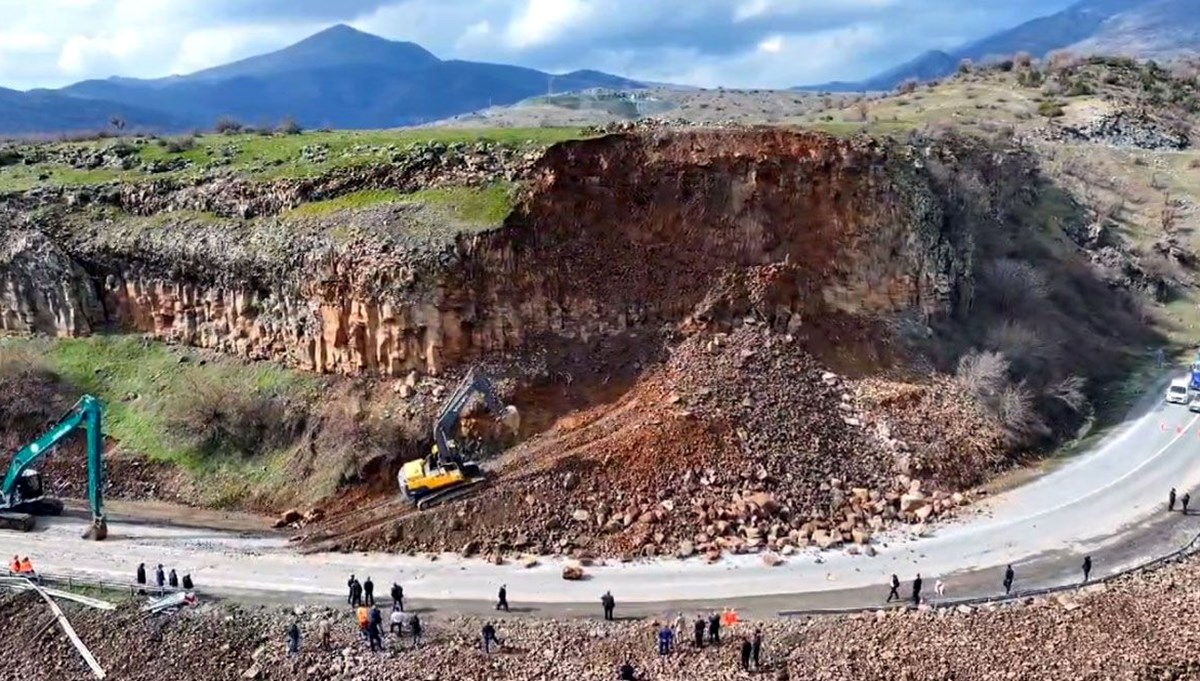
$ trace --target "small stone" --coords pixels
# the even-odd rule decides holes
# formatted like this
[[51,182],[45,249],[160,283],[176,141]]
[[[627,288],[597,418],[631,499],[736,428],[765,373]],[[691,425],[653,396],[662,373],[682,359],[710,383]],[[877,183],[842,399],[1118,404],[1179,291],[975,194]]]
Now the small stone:
[[781,565],[786,561],[776,553],[764,553],[762,556],[762,562],[769,567],[776,567]]

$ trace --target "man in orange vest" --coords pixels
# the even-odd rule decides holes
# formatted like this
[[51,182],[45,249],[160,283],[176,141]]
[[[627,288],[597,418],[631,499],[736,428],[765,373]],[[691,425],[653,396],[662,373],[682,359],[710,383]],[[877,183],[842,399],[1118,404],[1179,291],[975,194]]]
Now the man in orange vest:
[[18,556],[14,555],[10,564],[9,569],[12,574],[20,574],[21,570],[21,566],[20,561]]
[[30,560],[28,557],[24,557],[20,563],[20,568],[19,572],[23,574],[32,575],[34,574],[34,569]]

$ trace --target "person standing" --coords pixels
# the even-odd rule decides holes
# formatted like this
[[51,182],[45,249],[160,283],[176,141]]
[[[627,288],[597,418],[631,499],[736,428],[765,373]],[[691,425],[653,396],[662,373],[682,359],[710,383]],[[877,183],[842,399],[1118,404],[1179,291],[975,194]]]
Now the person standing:
[[375,602],[373,594],[374,588],[374,584],[369,575],[362,584],[363,594],[363,604],[369,606],[374,606]]
[[940,598],[944,597],[945,591],[945,582],[941,579],[937,579],[935,583],[935,593],[939,599]]
[[709,643],[712,645],[720,645],[721,616],[717,613],[713,613],[709,619],[708,625]]
[[368,628],[368,637],[371,651],[381,651],[383,647],[382,644],[382,635],[381,622],[372,618]]
[[761,627],[757,627],[754,632],[752,642],[752,658],[755,669],[761,671],[761,654],[763,639],[763,633]]
[[147,579],[145,565],[144,563],[139,563],[136,572],[136,583],[139,585],[145,585]]
[[493,642],[500,647],[500,643],[496,637],[495,629],[491,622],[486,622],[481,631],[483,644],[486,654],[490,654],[490,647]]
[[404,606],[403,602],[404,596],[403,589],[399,584],[394,582],[391,588],[391,597],[393,601],[393,608],[404,612]]
[[418,613],[412,613],[410,618],[409,625],[410,631],[412,635],[413,643],[414,647],[419,647],[422,631],[422,625]]
[[663,656],[667,655],[670,653],[673,642],[674,636],[669,626],[663,625],[660,629],[658,634],[659,654]]
[[506,613],[510,611],[507,597],[506,585],[502,585],[499,590],[498,595],[498,601],[495,607],[497,611],[503,609]]
[[920,606],[920,598],[923,582],[920,574],[918,573],[912,584],[912,598],[914,606]]
[[677,616],[673,623],[673,629],[675,633],[675,639],[680,642],[686,640],[686,620],[684,615],[681,611]]
[[193,580],[188,573],[184,575],[181,581],[182,588],[186,590],[192,590],[194,586]]
[[398,642],[403,633],[403,629],[404,613],[397,608],[393,608],[390,618],[390,633],[397,637]]
[[694,624],[694,628],[695,646],[698,648],[704,648],[705,622],[701,616],[698,616]]
[[1170,512],[1174,511],[1176,500],[1176,488],[1171,488],[1168,498],[1168,511]]
[[288,632],[288,651],[289,655],[294,655],[299,652],[301,635],[300,629],[297,622],[293,622]]
[[348,594],[347,603],[353,607],[358,607],[354,599],[355,585],[357,582],[355,575],[351,574],[347,582]]
[[160,563],[156,568],[155,575],[156,584],[160,590],[164,587],[166,580],[164,571],[163,567]]
[[888,604],[894,599],[898,601],[902,599],[899,593],[900,581],[897,575],[893,574],[891,578],[891,588],[886,601]]
[[613,622],[614,618],[615,600],[610,591],[607,591],[602,597],[602,606],[605,620]]
[[623,665],[619,668],[618,675],[619,681],[636,681],[636,671],[630,661],[626,660]]
[[358,608],[364,605],[363,598],[363,585],[354,579],[351,584],[350,602],[352,607]]
[[1015,572],[1012,566],[1008,565],[1005,572],[1003,583],[1006,595],[1010,595],[1015,578]]
[[1181,499],[1181,508],[1184,515],[1187,515],[1190,498],[1190,493],[1185,492]]
[[178,588],[179,582],[176,571],[173,568],[169,570],[168,583],[171,588]]
[[329,620],[325,618],[322,618],[318,626],[318,633],[321,649],[327,651],[331,649],[331,626]]
[[1084,577],[1083,582],[1086,583],[1089,581],[1091,569],[1092,569],[1092,560],[1090,555],[1086,555],[1084,559],[1082,566]]
[[749,639],[743,636],[740,653],[741,669],[748,672],[753,650],[753,646]]

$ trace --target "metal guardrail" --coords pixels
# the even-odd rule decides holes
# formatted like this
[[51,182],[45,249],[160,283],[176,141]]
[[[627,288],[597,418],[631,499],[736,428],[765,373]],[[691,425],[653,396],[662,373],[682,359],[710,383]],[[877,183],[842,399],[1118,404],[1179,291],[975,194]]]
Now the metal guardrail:
[[[1167,563],[1195,553],[1200,543],[1200,531],[1192,539],[1181,547],[1171,552],[1125,569],[1087,582],[1075,582],[1053,586],[1014,592],[1006,595],[993,595],[934,601],[925,603],[935,609],[1007,603],[1042,596],[1050,595],[1110,582],[1137,573],[1152,571]],[[782,617],[824,616],[860,614],[888,610],[914,609],[910,600],[897,603],[843,608],[805,609],[782,611],[776,613]]]
[[160,597],[171,594],[191,592],[195,593],[196,589],[187,589],[165,586],[161,588],[152,584],[138,584],[134,582],[116,582],[50,573],[38,572],[30,579],[38,585],[51,585],[64,588],[69,592],[76,588],[93,589],[116,592],[127,592],[132,597],[141,594]]

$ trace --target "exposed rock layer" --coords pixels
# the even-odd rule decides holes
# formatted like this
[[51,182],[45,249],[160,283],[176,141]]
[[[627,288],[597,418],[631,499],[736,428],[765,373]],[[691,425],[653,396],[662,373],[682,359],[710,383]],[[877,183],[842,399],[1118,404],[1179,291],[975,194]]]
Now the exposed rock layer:
[[[877,316],[913,310],[925,315],[948,311],[966,285],[959,239],[944,222],[929,183],[907,147],[776,130],[750,130],[614,136],[553,146],[526,176],[531,190],[502,228],[475,234],[452,228],[431,229],[425,211],[402,204],[320,219],[198,219],[165,211],[198,189],[145,186],[120,192],[122,212],[51,203],[8,217],[0,315],[7,330],[80,336],[108,323],[174,341],[325,372],[400,375],[414,369],[431,373],[490,352],[518,349],[542,333],[582,340],[627,329],[696,317],[702,321],[753,313],[779,325],[835,311]],[[771,285],[748,291],[736,271],[772,267]],[[346,182],[339,174],[329,188],[307,187],[314,196],[333,196]],[[714,298],[710,292],[719,284],[741,294]],[[244,184],[236,184],[238,201],[249,201]]]

